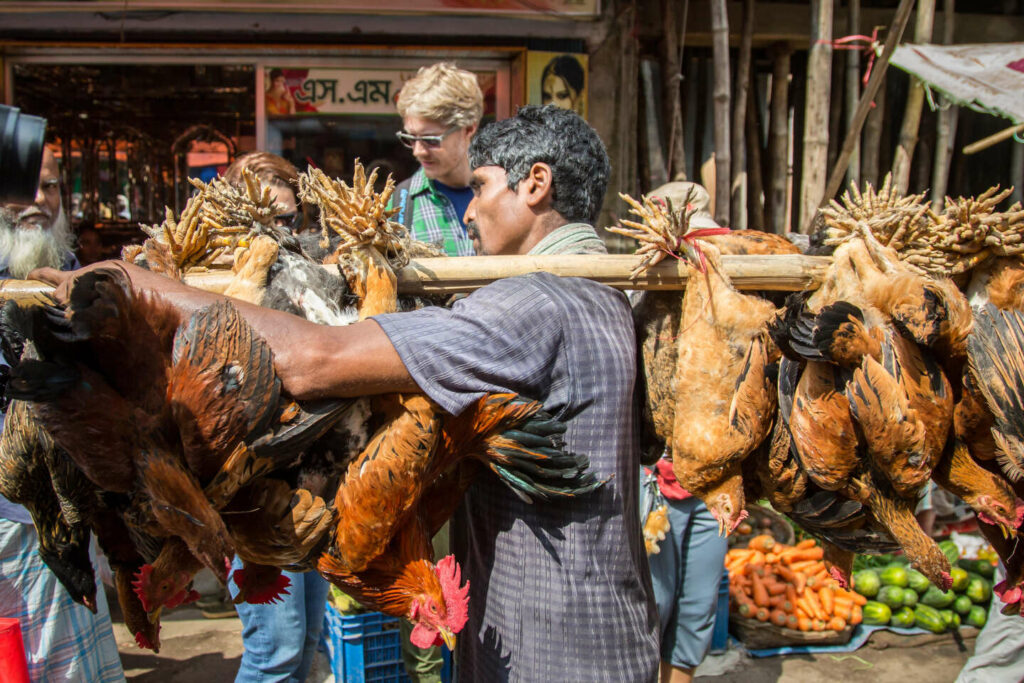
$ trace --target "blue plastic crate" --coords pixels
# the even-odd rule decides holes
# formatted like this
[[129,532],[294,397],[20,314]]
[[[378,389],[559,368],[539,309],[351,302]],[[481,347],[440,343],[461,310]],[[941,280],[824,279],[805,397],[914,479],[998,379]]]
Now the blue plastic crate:
[[729,616],[729,578],[728,571],[724,571],[719,587],[717,601],[716,611],[712,635],[710,650],[712,652],[719,652],[723,651],[727,648]]
[[[398,619],[381,613],[368,613],[348,616],[342,615],[329,604],[326,609],[323,635],[335,680],[341,683],[410,683],[401,657],[401,642]],[[451,682],[451,656],[447,648],[442,647],[444,662],[441,679],[446,683]]]

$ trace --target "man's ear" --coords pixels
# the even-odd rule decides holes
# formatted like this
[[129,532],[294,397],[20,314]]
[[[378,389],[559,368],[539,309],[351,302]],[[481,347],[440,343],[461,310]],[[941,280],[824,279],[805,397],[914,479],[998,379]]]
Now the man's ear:
[[519,186],[525,188],[525,203],[532,208],[542,206],[545,202],[550,203],[553,198],[553,174],[549,164],[542,162],[536,162],[531,167],[526,177]]

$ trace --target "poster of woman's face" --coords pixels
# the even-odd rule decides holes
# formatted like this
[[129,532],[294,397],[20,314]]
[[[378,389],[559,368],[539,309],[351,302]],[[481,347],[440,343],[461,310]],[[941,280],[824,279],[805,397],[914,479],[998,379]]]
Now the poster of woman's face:
[[573,110],[585,118],[587,113],[587,55],[530,51],[527,58],[528,100],[530,104],[552,104],[561,108]]

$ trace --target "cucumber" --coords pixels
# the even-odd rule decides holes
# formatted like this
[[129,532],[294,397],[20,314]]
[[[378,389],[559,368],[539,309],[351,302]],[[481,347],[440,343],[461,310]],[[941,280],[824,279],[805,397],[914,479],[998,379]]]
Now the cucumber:
[[957,563],[960,567],[969,572],[975,573],[991,581],[994,577],[995,568],[992,563],[986,560],[970,560],[960,559]]
[[925,604],[920,604],[914,609],[915,619],[915,625],[931,632],[936,633],[942,633],[946,628],[944,620],[938,610]]
[[953,617],[957,615],[951,610],[946,609],[944,610],[938,610],[943,623],[947,629],[951,628],[953,624]]
[[868,598],[874,598],[878,593],[881,587],[881,583],[877,572],[868,569],[856,572],[853,576],[853,587],[856,592]]
[[966,624],[979,628],[984,627],[987,620],[987,611],[985,608],[978,605],[973,605],[964,620]]
[[965,595],[959,595],[955,600],[952,606],[953,611],[960,615],[965,616],[968,614],[973,606],[971,599]]
[[964,594],[976,604],[981,604],[985,603],[991,598],[992,592],[991,584],[985,579],[977,575],[973,575],[970,579]]
[[915,623],[915,615],[914,610],[909,607],[903,607],[894,612],[890,620],[890,625],[902,628],[912,628]]
[[964,569],[958,566],[953,566],[950,573],[952,581],[951,587],[954,592],[961,593],[965,590],[968,584],[969,578],[968,572]]
[[887,625],[890,621],[892,615],[892,611],[889,606],[877,601],[867,601],[862,608],[862,623],[869,625]]
[[896,586],[903,588],[907,587],[909,583],[907,568],[901,565],[894,563],[883,569],[879,574],[879,579],[883,585]]
[[907,571],[908,577],[908,587],[914,590],[917,594],[921,594],[925,592],[931,584],[928,578],[920,572],[914,569],[911,569]]
[[944,553],[951,564],[955,562],[959,558],[960,554],[959,548],[954,541],[946,540],[938,543],[939,548]]
[[888,606],[894,610],[903,606],[904,602],[904,592],[911,592],[897,586],[889,585],[884,585],[879,591],[876,600]]
[[955,594],[952,590],[942,591],[932,585],[928,589],[919,599],[919,603],[933,608],[940,609],[947,608],[953,603],[956,598]]
[[907,589],[903,589],[903,605],[906,607],[913,608],[918,604],[919,600],[918,593],[908,587]]

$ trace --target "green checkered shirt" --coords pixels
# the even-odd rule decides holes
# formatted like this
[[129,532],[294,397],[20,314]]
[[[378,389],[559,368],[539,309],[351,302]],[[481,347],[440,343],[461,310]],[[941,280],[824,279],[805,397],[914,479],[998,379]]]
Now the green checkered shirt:
[[408,199],[412,199],[413,213],[411,227],[411,236],[416,240],[437,245],[449,256],[470,256],[475,254],[472,243],[461,223],[460,219],[450,200],[435,188],[433,182],[425,176],[422,167],[412,177],[407,191],[403,188],[398,189],[389,202],[389,209],[398,206],[402,210],[392,219],[399,223],[406,225],[405,215],[408,205]]

